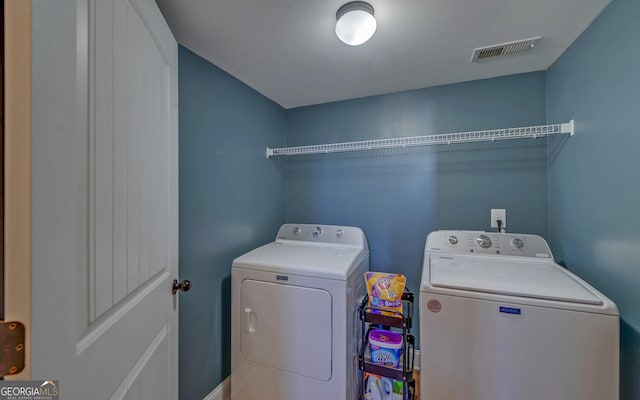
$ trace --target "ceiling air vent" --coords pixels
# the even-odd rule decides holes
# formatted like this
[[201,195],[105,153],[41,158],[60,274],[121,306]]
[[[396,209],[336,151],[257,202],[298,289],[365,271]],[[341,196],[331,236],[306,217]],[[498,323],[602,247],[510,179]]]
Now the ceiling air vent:
[[472,58],[472,62],[480,62],[498,57],[519,54],[529,52],[534,48],[541,37],[536,37],[529,39],[490,46],[475,49]]

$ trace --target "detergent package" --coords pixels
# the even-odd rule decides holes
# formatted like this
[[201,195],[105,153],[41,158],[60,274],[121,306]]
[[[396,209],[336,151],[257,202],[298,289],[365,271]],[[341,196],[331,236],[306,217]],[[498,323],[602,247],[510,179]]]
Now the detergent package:
[[401,334],[386,330],[374,329],[369,332],[369,340],[371,356],[371,359],[374,364],[396,368],[399,367],[400,358],[402,353],[403,339]]
[[365,373],[364,382],[364,399],[371,400],[403,400],[408,397],[403,395],[403,382],[401,381],[369,373]]
[[[393,274],[377,272],[366,272],[365,277],[369,300],[369,305],[378,308],[396,311],[402,314],[402,301],[401,297],[406,284],[406,278],[400,274]],[[388,312],[376,310],[371,310],[369,312],[386,315],[397,316],[396,314]]]

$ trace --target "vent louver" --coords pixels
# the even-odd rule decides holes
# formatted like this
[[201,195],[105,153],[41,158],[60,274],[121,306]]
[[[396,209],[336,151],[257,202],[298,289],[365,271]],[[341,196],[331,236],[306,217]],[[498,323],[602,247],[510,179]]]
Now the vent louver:
[[536,37],[529,39],[490,46],[475,49],[473,53],[472,60],[474,62],[480,62],[498,57],[506,56],[524,53],[533,50],[537,43],[542,37]]

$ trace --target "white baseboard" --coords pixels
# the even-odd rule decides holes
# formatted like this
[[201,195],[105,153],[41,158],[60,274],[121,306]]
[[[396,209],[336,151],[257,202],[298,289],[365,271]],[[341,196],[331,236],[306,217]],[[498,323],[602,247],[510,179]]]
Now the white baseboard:
[[231,396],[231,381],[229,376],[221,383],[210,393],[202,400],[229,400]]
[[415,350],[414,357],[414,370],[420,370],[420,359],[421,361],[420,354],[420,350]]

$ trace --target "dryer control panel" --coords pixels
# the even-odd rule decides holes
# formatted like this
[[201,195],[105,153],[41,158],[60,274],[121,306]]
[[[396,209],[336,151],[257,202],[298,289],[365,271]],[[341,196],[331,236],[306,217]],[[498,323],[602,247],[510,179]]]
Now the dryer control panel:
[[456,254],[474,254],[504,256],[515,256],[541,258],[553,258],[551,251],[546,241],[540,236],[527,234],[507,233],[498,233],[478,231],[436,231],[429,234],[425,246],[425,252]]
[[356,227],[327,225],[305,224],[285,224],[280,227],[275,241],[280,241],[285,240],[337,244],[353,246],[360,248],[368,248],[366,237],[364,233],[361,229]]

